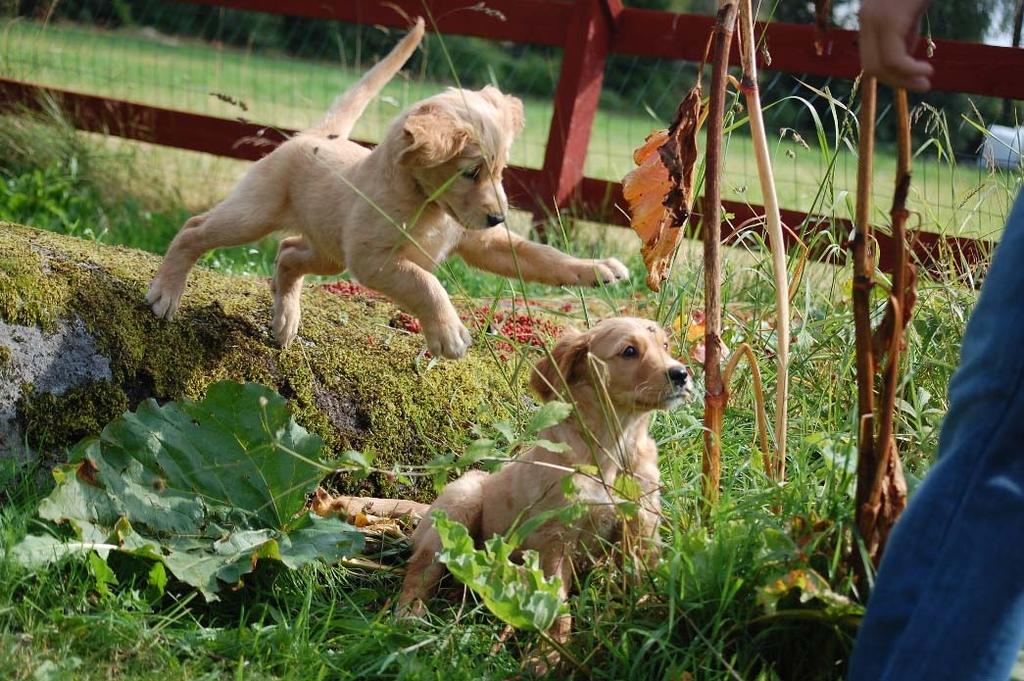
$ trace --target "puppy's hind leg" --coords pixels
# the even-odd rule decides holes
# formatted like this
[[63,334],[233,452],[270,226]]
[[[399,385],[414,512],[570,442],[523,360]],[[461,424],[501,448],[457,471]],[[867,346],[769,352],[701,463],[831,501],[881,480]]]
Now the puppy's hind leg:
[[214,248],[238,245],[254,241],[275,230],[275,222],[283,197],[283,192],[254,168],[225,200],[206,213],[195,216],[187,221],[169,246],[163,261],[147,292],[146,300],[158,317],[171,319],[177,311],[189,272],[199,258],[206,252]]
[[[558,577],[561,582],[559,597],[563,603],[567,598],[573,577],[573,569],[570,550],[575,544],[570,539],[567,543],[563,541],[554,541],[539,550],[541,567],[547,578]],[[525,670],[532,677],[545,677],[562,661],[560,651],[545,640],[541,642],[537,649],[523,664]],[[569,641],[573,619],[568,613],[557,617],[547,633],[550,640],[559,645],[564,644]]]
[[482,482],[488,475],[481,471],[471,471],[446,486],[421,522],[412,538],[414,550],[406,569],[406,574],[398,602],[399,616],[421,616],[425,611],[425,602],[444,574],[444,565],[437,560],[437,555],[442,549],[441,540],[430,518],[430,511],[444,510],[449,518],[464,524],[475,539],[479,536],[481,526],[483,503],[483,493]]
[[274,295],[273,326],[274,332],[280,346],[285,347],[296,337],[300,319],[300,301],[303,279],[306,274],[330,275],[339,273],[343,268],[333,261],[320,255],[306,237],[296,236],[287,238],[281,241],[275,265],[275,273],[270,285]]

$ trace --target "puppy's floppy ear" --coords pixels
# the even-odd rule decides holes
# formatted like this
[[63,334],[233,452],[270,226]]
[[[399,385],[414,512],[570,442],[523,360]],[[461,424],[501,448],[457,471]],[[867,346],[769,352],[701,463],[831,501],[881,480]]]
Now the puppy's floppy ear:
[[425,103],[409,113],[404,121],[402,132],[405,144],[399,156],[399,163],[406,166],[427,167],[434,167],[452,159],[462,151],[470,140],[471,130],[444,107],[436,103]]
[[489,85],[480,90],[480,94],[489,100],[495,108],[504,113],[506,120],[505,122],[510,126],[514,134],[520,133],[524,128],[525,123],[524,112],[524,108],[522,102],[519,98],[509,95],[505,95],[496,87]]
[[558,397],[559,392],[570,389],[584,374],[587,355],[589,351],[589,342],[586,334],[573,333],[563,336],[552,350],[550,358],[545,356],[534,365],[530,385],[542,401],[546,402]]
[[506,105],[510,115],[513,129],[515,134],[521,133],[525,125],[524,109],[522,101],[517,97],[505,95]]

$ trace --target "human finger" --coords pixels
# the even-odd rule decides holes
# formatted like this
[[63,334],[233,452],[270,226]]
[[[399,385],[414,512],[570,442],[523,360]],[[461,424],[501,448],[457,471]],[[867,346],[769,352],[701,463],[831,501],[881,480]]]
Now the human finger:
[[870,68],[865,65],[865,72],[892,86],[901,87],[916,91],[923,91],[929,89],[935,68],[925,60],[914,58],[907,49],[907,43],[902,37],[894,33],[887,33],[879,44],[876,52],[878,59]]

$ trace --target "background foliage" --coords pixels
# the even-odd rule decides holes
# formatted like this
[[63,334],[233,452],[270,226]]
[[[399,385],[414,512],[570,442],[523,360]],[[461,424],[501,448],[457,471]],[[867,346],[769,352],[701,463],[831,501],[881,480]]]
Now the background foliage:
[[[148,26],[167,34],[195,37],[249,49],[279,51],[290,56],[338,62],[344,65],[364,64],[387,52],[394,43],[390,34],[363,26],[155,0],[67,0],[53,4],[47,0],[8,0],[9,9],[22,16],[60,18],[105,27]],[[494,82],[515,93],[549,97],[557,82],[560,51],[552,47],[518,44],[499,44],[471,37],[451,36],[445,42],[454,64],[481,63],[487,67],[461,71],[458,78],[465,86],[478,87]],[[670,119],[677,103],[675,98],[650,98],[648,92],[674,91],[681,75],[694,79],[696,65],[671,64],[621,55],[609,55],[601,106],[615,110],[629,110],[642,101],[664,120]],[[1015,0],[942,0],[931,5],[925,30],[932,37],[981,42],[993,33],[1007,35]],[[981,142],[980,134],[960,125],[960,115],[975,115],[966,96],[953,93],[930,93],[922,101],[944,111],[953,128],[966,133],[956,146],[957,153],[972,154]],[[814,23],[813,2],[763,2],[760,14],[767,20]],[[628,6],[700,14],[712,14],[717,4],[711,0],[630,0]],[[809,134],[814,124],[791,105],[768,109],[765,120],[770,128],[789,126]],[[1013,107],[1004,108],[999,100],[974,97],[973,103],[986,121],[1013,124],[1021,117]],[[414,56],[410,68],[427,76],[450,74],[450,66],[441,49]],[[892,103],[887,92],[880,99],[879,140],[894,140],[895,128],[885,112]],[[812,77],[806,79],[819,88],[828,85],[839,100],[848,99],[850,84],[846,81]],[[855,14],[856,2],[835,2],[835,14],[846,19]],[[825,100],[811,98],[823,115],[829,104]],[[762,79],[770,83],[774,75],[767,69]]]

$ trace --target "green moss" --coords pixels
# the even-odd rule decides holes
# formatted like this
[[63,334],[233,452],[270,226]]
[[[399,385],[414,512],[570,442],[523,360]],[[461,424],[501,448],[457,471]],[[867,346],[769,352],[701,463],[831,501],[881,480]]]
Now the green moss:
[[12,352],[6,345],[0,345],[0,375],[4,374],[6,369],[11,362],[12,358]]
[[36,393],[31,385],[24,386],[17,404],[17,418],[29,446],[34,450],[40,451],[69,446],[87,436],[97,434],[107,423],[127,409],[128,405],[124,391],[108,381],[96,381],[72,388],[59,395],[48,393]]
[[[439,453],[461,450],[482,404],[501,414],[521,404],[522,381],[507,379],[486,351],[476,346],[465,360],[427,365],[417,361],[423,340],[388,326],[397,308],[380,300],[340,296],[308,288],[303,294],[301,336],[287,350],[278,349],[270,333],[271,296],[265,280],[224,276],[199,268],[192,272],[179,315],[171,323],[154,317],[142,299],[160,258],[137,251],[112,247],[9,224],[0,224],[0,319],[13,323],[48,326],[65,317],[79,316],[94,337],[98,351],[110,361],[112,394],[66,421],[55,410],[78,411],[74,401],[23,395],[25,419],[34,424],[54,423],[36,432],[46,433],[45,441],[66,443],[80,434],[98,433],[104,408],[133,408],[143,399],[199,398],[210,383],[223,379],[260,382],[274,387],[291,402],[298,421],[324,439],[329,457],[351,448],[374,453],[379,466],[423,464]],[[360,489],[377,494],[395,492],[392,482],[383,480]],[[400,492],[420,496],[430,492],[424,487]],[[70,434],[58,439],[56,431],[66,427]]]
[[[51,328],[58,316],[57,311],[61,310],[66,303],[67,290],[60,287],[49,286],[44,277],[40,276],[40,270],[46,267],[39,253],[28,252],[16,258],[0,250],[0,317],[11,324],[36,325],[46,329]],[[6,230],[9,226],[0,222],[0,230]]]

